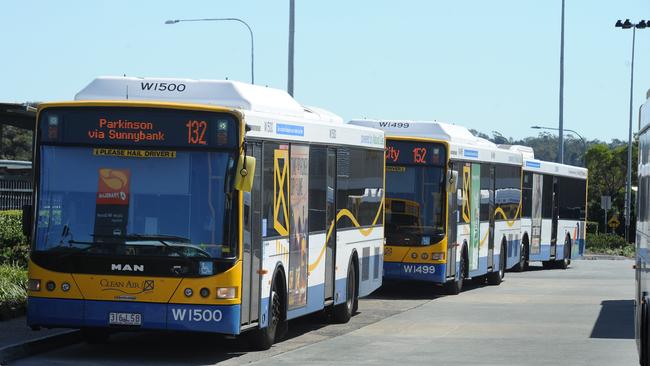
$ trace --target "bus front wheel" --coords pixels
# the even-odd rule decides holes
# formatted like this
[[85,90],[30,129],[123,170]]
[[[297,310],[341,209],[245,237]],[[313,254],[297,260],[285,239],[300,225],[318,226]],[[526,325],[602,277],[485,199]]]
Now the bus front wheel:
[[459,278],[449,281],[445,284],[446,286],[446,290],[447,294],[452,295],[458,295],[462,290],[464,281],[467,276],[467,268],[465,251],[463,251],[459,265],[459,270],[458,274]]
[[283,306],[282,297],[279,291],[280,289],[276,282],[274,280],[269,299],[268,320],[267,327],[254,331],[252,335],[252,346],[257,350],[268,350],[274,343],[278,334],[278,328],[283,327],[282,312]]

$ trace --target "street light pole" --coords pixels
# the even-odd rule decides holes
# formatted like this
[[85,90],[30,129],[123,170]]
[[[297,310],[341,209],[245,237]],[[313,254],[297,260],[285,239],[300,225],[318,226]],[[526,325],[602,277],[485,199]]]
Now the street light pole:
[[183,19],[169,20],[165,21],[165,24],[176,24],[182,22],[189,22],[212,21],[233,21],[238,22],[244,25],[248,30],[250,35],[251,43],[251,84],[255,84],[254,79],[254,38],[252,30],[250,26],[246,22],[241,19],[237,18],[206,18],[202,19]]
[[558,162],[564,164],[564,156],[563,115],[563,107],[564,85],[564,31],[565,9],[565,0],[562,0],[561,25],[561,41],[560,64],[560,78],[559,101],[559,126],[558,130],[559,140],[559,149]]
[[292,97],[294,94],[294,46],[295,24],[295,0],[290,0],[289,28],[288,61],[288,72],[287,91]]
[[[564,131],[572,132],[573,133],[580,138],[583,144],[584,153],[582,158],[583,164],[586,168],[586,162],[587,144],[585,139],[578,133],[574,130],[564,128]],[[558,131],[559,129],[558,128],[550,127],[539,126],[535,125],[536,126],[531,126],[531,128],[536,129],[540,129],[553,130]]]
[[614,27],[625,29],[632,29],[633,36],[632,41],[631,67],[630,78],[630,90],[629,113],[628,147],[627,167],[627,171],[625,195],[625,205],[624,209],[625,219],[625,237],[626,241],[629,241],[629,233],[631,214],[631,198],[632,166],[632,129],[633,107],[633,90],[634,66],[635,44],[635,33],[636,29],[645,29],[648,25],[646,21],[642,20],[638,23],[631,23],[629,19],[625,19],[625,23],[618,19]]

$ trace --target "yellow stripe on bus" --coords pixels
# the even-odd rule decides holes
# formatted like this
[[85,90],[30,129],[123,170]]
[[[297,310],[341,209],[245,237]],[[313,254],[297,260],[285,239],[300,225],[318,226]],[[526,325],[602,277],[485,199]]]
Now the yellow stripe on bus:
[[[335,220],[333,220],[329,227],[325,242],[322,249],[314,263],[310,264],[307,271],[311,272],[316,269],[322,259],[324,254],[326,250],[327,244],[330,238],[334,228],[336,222],[337,222],[343,217],[348,217],[361,234],[366,237],[370,235],[374,229],[374,227],[363,229],[357,220],[354,216],[350,211],[346,209],[341,209],[338,213]],[[384,204],[384,198],[382,197],[378,210],[374,219],[371,226],[374,226],[378,220],[383,208]]]

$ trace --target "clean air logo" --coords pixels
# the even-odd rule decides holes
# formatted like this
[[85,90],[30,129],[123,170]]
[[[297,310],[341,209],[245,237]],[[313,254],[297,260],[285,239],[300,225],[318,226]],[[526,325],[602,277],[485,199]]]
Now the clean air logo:
[[203,322],[220,322],[222,319],[222,313],[220,310],[196,309],[191,309],[171,308],[173,321]]

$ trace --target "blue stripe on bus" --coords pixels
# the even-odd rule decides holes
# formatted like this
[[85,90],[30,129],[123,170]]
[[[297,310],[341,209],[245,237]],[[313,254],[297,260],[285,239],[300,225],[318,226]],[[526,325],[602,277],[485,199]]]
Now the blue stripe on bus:
[[463,149],[463,156],[466,157],[474,158],[478,158],[479,154],[478,150],[467,149]]
[[109,312],[138,313],[142,315],[142,326],[138,329],[160,329],[190,331],[200,331],[234,335],[239,334],[240,312],[240,305],[197,305],[130,302],[98,301],[42,298],[30,297],[28,301],[28,308],[27,321],[28,325],[76,328],[85,327],[109,327]]
[[304,136],[304,127],[302,126],[297,125],[285,124],[278,123],[276,126],[276,133],[279,134],[293,136]]
[[539,162],[529,161],[525,161],[526,167],[535,168],[539,168],[541,167],[541,163]]

